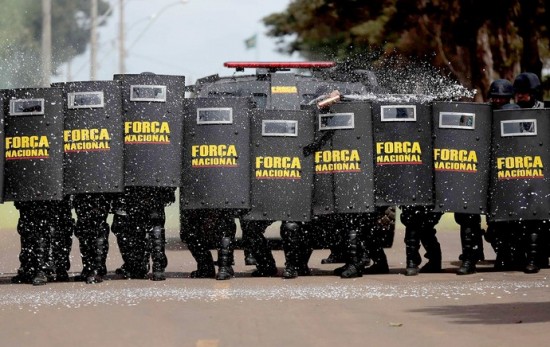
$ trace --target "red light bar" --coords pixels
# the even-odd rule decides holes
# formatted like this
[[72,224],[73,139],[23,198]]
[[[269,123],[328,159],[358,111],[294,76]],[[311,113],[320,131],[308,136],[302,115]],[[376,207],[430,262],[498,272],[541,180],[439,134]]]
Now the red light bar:
[[327,61],[314,61],[310,62],[225,62],[223,66],[230,68],[244,69],[245,68],[258,68],[281,69],[300,68],[304,69],[311,68],[328,68],[333,67],[337,64],[335,62]]

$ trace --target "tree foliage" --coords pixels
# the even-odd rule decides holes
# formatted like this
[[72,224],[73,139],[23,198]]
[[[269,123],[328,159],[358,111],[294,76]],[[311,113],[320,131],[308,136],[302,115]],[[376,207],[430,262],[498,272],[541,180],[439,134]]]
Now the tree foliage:
[[[37,0],[19,0],[15,1],[3,0],[0,15],[0,87],[7,88],[39,85],[41,77],[41,47],[42,25],[42,2]],[[91,8],[89,0],[52,0],[52,67],[54,75],[60,65],[71,60],[75,56],[84,53],[90,38],[90,14]],[[100,0],[98,4],[98,16],[108,14],[109,6],[108,1]]]
[[397,54],[416,60],[423,60],[449,73],[464,86],[477,89],[479,97],[485,94],[491,81],[497,78],[513,79],[520,71],[531,71],[541,76],[542,60],[550,58],[548,47],[550,35],[548,24],[550,20],[550,0],[430,0],[294,0],[283,13],[275,13],[263,19],[269,30],[268,35],[281,39],[281,51],[298,52],[308,59],[349,59],[350,53],[366,62],[375,62]]

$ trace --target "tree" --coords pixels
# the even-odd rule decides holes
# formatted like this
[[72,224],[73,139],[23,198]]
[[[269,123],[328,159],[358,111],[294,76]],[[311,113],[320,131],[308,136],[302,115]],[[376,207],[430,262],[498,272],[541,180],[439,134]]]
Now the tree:
[[549,22],[548,0],[487,0],[483,1],[465,0],[391,0],[371,1],[349,0],[294,0],[285,11],[268,16],[263,20],[269,29],[268,35],[281,38],[281,49],[290,52],[298,51],[307,58],[324,58],[342,60],[352,52],[359,52],[363,59],[375,63],[397,54],[416,60],[423,60],[448,73],[466,87],[478,89],[477,99],[481,100],[493,79],[499,78],[513,79],[520,71],[531,71],[541,76],[542,59],[549,59],[548,42],[550,36],[547,26]]
[[[4,1],[0,13],[0,79],[0,88],[27,87],[40,85],[41,67],[40,53],[42,22],[42,15],[41,2],[34,0],[20,0],[16,1]],[[90,2],[86,0],[52,0],[52,67],[55,75],[58,67],[62,64],[69,61],[74,57],[85,52],[90,36]],[[100,0],[98,7],[99,16],[109,14],[109,4],[104,0]]]

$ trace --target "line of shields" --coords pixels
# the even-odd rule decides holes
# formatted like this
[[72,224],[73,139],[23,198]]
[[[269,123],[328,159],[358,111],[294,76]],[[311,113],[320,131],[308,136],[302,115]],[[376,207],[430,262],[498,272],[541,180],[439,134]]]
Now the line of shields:
[[48,88],[2,89],[1,155],[1,181],[2,201],[61,200],[66,194],[122,192],[126,186],[180,187],[180,209],[232,209],[244,211],[244,219],[308,221],[315,215],[374,212],[375,206],[400,205],[431,205],[435,211],[484,214],[493,221],[549,219],[550,187],[545,167],[550,161],[549,146],[545,144],[550,134],[550,109],[534,109],[493,111],[489,104],[460,102],[406,102],[342,101],[324,109],[306,106],[299,110],[278,110],[260,109],[247,97],[185,98],[185,77],[151,74],[115,75],[112,81],[92,81],[57,83]]

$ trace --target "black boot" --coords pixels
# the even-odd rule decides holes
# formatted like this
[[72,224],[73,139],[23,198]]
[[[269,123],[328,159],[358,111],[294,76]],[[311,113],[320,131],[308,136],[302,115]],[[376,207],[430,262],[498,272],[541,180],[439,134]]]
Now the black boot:
[[281,226],[281,235],[283,243],[283,248],[285,255],[285,269],[283,270],[282,277],[286,279],[290,279],[298,277],[299,273],[298,271],[301,263],[301,249],[302,243],[299,236],[300,228],[300,224],[293,222],[283,222]]
[[190,274],[190,278],[215,278],[216,275],[214,263],[212,255],[208,249],[203,252],[195,251],[196,252],[191,252],[197,263],[197,270],[192,271]]
[[108,223],[104,222],[101,227],[100,230],[101,233],[100,236],[102,238],[102,242],[98,244],[98,250],[100,258],[100,266],[98,270],[98,274],[103,277],[107,275],[107,268],[106,263],[109,250],[109,235],[110,229]]
[[476,228],[472,226],[461,226],[462,246],[463,261],[460,267],[457,271],[457,275],[463,275],[474,274],[476,271],[476,265],[479,256],[479,252],[477,243]]
[[420,244],[419,233],[415,228],[406,227],[405,237],[406,257],[406,265],[405,276],[413,276],[418,275],[419,271],[419,265],[421,262],[421,257],[419,253]]
[[116,211],[113,217],[112,227],[111,228],[116,238],[120,253],[123,263],[120,267],[115,270],[115,273],[124,277],[129,279],[130,275],[131,249],[132,251],[130,235],[132,234],[132,231],[130,223],[130,219],[127,214],[123,211]]
[[162,281],[166,279],[165,273],[165,269],[167,265],[167,258],[165,254],[165,230],[160,226],[155,226],[152,230],[152,251],[153,275],[151,279],[154,281]]
[[389,274],[389,267],[386,255],[383,249],[381,247],[376,250],[371,251],[371,257],[374,264],[363,270],[363,274]]
[[37,269],[32,279],[32,283],[34,286],[45,285],[48,281],[47,274],[46,276],[47,259],[49,255],[49,247],[46,236],[40,235],[36,241],[35,253],[36,261],[36,265]]
[[231,265],[233,256],[232,255],[233,252],[231,238],[229,237],[223,237],[220,244],[220,248],[218,251],[218,272],[216,275],[216,280],[225,280],[229,279],[234,275],[234,271]]
[[537,264],[538,244],[538,231],[533,231],[527,236],[528,240],[527,255],[526,264],[524,269],[524,273],[528,274],[537,273],[541,270],[540,269]]
[[191,254],[197,263],[197,270],[191,272],[190,275],[191,278],[215,278],[215,270],[214,263],[212,255],[210,251],[206,246],[206,242],[201,236],[201,235],[194,232],[194,230],[199,228],[194,225],[189,225],[190,231],[186,235],[186,243],[189,250]]
[[[384,251],[381,236],[380,236],[382,232],[376,223],[370,230],[365,230],[367,239],[364,243],[369,248],[363,248],[365,249],[364,253],[367,254],[370,259],[369,262],[372,261],[372,265],[369,267],[363,269],[363,274],[389,274],[389,267],[386,255]],[[366,262],[364,266],[369,266]]]
[[342,278],[351,278],[362,277],[361,254],[359,239],[357,234],[357,230],[350,229],[348,233],[348,237],[347,254],[346,253],[347,258],[345,267],[339,276]]
[[425,257],[429,260],[420,270],[421,273],[438,273],[442,271],[442,259],[441,248],[439,243],[436,237],[436,229],[431,228],[427,230],[422,230],[421,241],[422,244],[426,250],[426,254]]

